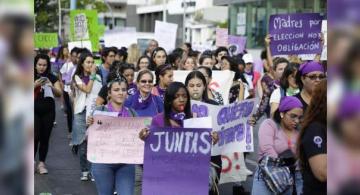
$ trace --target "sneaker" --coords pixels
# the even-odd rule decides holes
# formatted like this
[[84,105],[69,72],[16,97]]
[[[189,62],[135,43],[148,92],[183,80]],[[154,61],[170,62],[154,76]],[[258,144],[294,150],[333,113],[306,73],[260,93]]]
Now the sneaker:
[[81,181],[88,181],[89,179],[89,172],[82,172],[82,176],[80,178]]
[[92,182],[95,182],[95,180],[94,176],[90,173],[89,172],[88,176]]
[[37,172],[40,174],[47,174],[48,173],[48,169],[47,171],[46,167],[44,163],[40,162],[37,167]]

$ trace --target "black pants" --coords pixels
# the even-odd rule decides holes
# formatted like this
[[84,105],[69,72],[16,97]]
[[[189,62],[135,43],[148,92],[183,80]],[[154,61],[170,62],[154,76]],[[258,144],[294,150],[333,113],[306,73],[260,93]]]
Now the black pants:
[[63,91],[63,96],[65,105],[66,115],[67,113],[67,118],[68,132],[71,133],[72,131],[73,114],[72,107],[70,99],[68,92]]
[[[48,151],[49,145],[49,141],[55,118],[55,104],[54,102],[51,106],[48,102],[47,104],[49,105],[41,105],[48,108],[46,113],[42,108],[40,112],[35,108],[34,125],[34,140],[35,138],[34,147],[34,156],[36,156],[37,151],[39,148],[39,161],[45,162]],[[36,103],[35,106],[36,108]]]

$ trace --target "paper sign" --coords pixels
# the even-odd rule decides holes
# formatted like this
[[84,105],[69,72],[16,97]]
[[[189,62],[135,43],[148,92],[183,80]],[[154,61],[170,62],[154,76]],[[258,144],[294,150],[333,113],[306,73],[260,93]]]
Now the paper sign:
[[175,48],[177,33],[178,24],[168,23],[156,20],[155,23],[155,40],[157,40],[159,44],[159,46],[164,48],[168,53],[175,49]]
[[321,40],[321,34],[322,16],[317,13],[307,13],[305,14],[284,14],[274,15],[270,16],[269,27],[269,31],[272,38],[270,46],[273,55],[286,54],[314,54],[321,53],[322,49]]
[[34,40],[35,48],[52,48],[57,47],[59,43],[58,42],[58,37],[57,33],[35,33],[34,36]]
[[132,27],[127,27],[125,28],[108,31],[105,32],[104,37],[104,41],[105,47],[112,47],[114,46],[118,48],[124,47],[128,47],[127,48],[132,44],[137,42],[136,28]]
[[234,56],[240,53],[243,53],[245,49],[246,45],[246,37],[231,35],[229,35],[228,38],[228,49],[230,53]]
[[211,129],[174,128],[151,128],[150,131],[151,132],[145,143],[144,171],[143,178],[143,195],[167,195],[171,194],[186,195],[203,195],[208,194],[209,186],[209,173],[210,161],[211,139],[210,133]]
[[[219,136],[219,142],[214,146],[212,151],[212,155],[218,155],[226,153],[241,152],[252,152],[254,148],[253,143],[253,127],[246,123],[255,111],[258,99],[251,99],[238,102],[223,106],[219,106],[207,104],[202,102],[195,101],[191,101],[192,106],[192,112],[196,114],[197,117],[203,117],[212,116],[212,130],[218,132]],[[200,127],[204,124],[199,123]]]
[[69,42],[68,44],[68,48],[70,52],[74,47],[82,48],[86,48],[90,50],[91,52],[92,50],[92,45],[90,41],[78,41],[74,42]]
[[88,149],[87,156],[89,161],[93,163],[114,163],[137,164],[142,164],[144,155],[144,142],[139,137],[139,133],[141,129],[145,128],[151,119],[152,118],[140,117],[115,117],[98,115],[94,115],[94,124],[89,127],[88,132]]
[[235,153],[222,154],[221,157],[222,163],[222,167],[220,179],[219,183],[221,184],[225,183],[238,182],[246,181],[248,174],[249,173],[245,163],[244,154],[240,152],[233,152]]
[[226,47],[228,46],[228,29],[226,28],[216,28],[216,46],[219,47],[221,46]]
[[75,27],[74,26],[75,32],[75,39],[78,40],[85,40],[89,39],[89,35],[87,23],[87,19],[85,14],[83,13],[79,13],[81,14],[77,14],[74,19],[74,23]]

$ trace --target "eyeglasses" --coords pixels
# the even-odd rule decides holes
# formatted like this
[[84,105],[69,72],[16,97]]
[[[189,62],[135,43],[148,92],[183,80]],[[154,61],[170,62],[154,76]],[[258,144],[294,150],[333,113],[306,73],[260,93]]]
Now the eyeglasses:
[[152,84],[153,82],[153,80],[140,80],[140,83],[144,84],[148,83]]
[[290,118],[291,120],[295,121],[297,118],[298,121],[302,121],[303,120],[303,116],[302,115],[300,116],[295,114],[289,113],[284,113],[287,114]]
[[326,78],[326,76],[322,74],[320,75],[305,75],[306,78],[307,76],[310,80],[314,81],[317,80],[317,79],[321,81],[322,80]]

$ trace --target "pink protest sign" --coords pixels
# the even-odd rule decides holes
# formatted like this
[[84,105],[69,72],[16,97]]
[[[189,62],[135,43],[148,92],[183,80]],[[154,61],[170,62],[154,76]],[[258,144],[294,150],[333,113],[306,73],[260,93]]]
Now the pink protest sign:
[[224,28],[216,28],[216,46],[218,47],[222,46],[227,47],[228,45],[228,29]]
[[144,150],[144,142],[138,138],[140,130],[144,128],[150,124],[152,118],[140,117],[115,117],[99,115],[94,115],[94,124],[89,127],[87,157],[90,162],[95,163],[114,163],[137,164],[143,164]]

